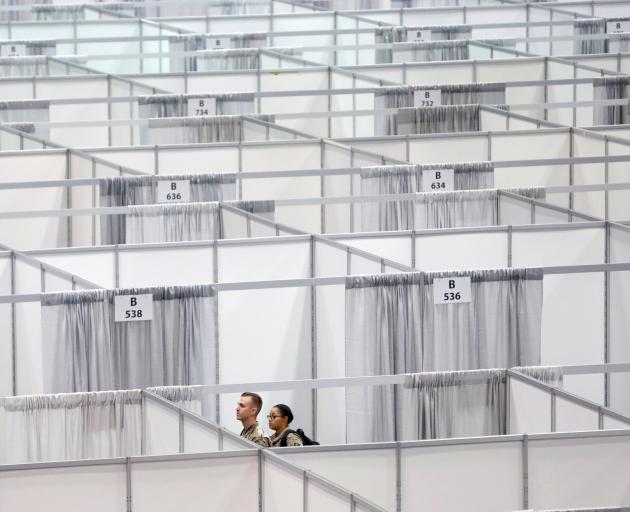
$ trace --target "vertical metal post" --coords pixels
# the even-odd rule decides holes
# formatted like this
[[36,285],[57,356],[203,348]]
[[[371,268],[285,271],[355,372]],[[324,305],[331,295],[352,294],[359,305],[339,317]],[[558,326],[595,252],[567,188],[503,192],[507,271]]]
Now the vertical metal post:
[[115,268],[114,266],[115,276],[115,288],[118,288],[120,285],[120,272],[119,251],[119,246],[115,244],[114,249],[114,262]]
[[396,441],[396,512],[402,512],[402,457],[400,441]]
[[107,129],[108,133],[107,137],[108,144],[107,142],[108,147],[112,147],[112,127],[111,123],[112,119],[112,103],[111,105],[112,92],[111,75],[107,73],[107,95],[108,99],[107,106],[107,111],[108,127]]
[[[67,235],[67,239],[68,247],[73,247],[73,227],[72,216],[68,214],[66,223]],[[66,173],[65,171],[66,180],[72,180],[71,158],[71,154],[70,149],[67,149],[65,153],[66,163]],[[66,190],[66,207],[69,211],[72,209],[72,187],[67,185]]]
[[513,226],[508,224],[507,231],[507,267],[511,269],[513,262]]
[[[328,112],[327,121],[327,137],[330,138],[332,137],[332,119],[331,115],[332,111],[332,96],[331,92],[332,88],[332,67],[328,65],[327,74],[327,108]],[[336,56],[336,50],[335,53]]]
[[[96,246],[96,215],[92,213],[91,218],[92,240],[92,246]],[[92,187],[92,208],[97,208],[96,201],[96,185],[92,183],[91,189]],[[94,157],[91,158],[92,167],[92,171],[91,173],[92,179],[96,179],[96,163]]]
[[[317,379],[318,373],[317,369],[318,367],[317,314],[317,288],[315,284],[310,287],[311,307],[311,379]],[[312,430],[314,438],[317,438],[318,397],[317,388],[311,389],[312,412]],[[309,277],[313,278],[316,277],[316,265],[315,254],[316,248],[315,237],[311,234],[310,241],[310,262]]]
[[[220,384],[220,342],[219,319],[219,292],[215,289],[214,306],[214,325],[215,347],[215,384]],[[213,283],[219,283],[219,260],[218,241],[214,239],[213,246]],[[216,423],[220,424],[221,420],[220,415],[220,393],[216,393],[215,398],[215,407]],[[222,446],[222,437],[220,437],[220,443]],[[221,223],[222,221],[222,214],[221,216]]]
[[528,452],[529,438],[527,434],[524,434],[522,438],[522,477],[523,509],[529,509],[529,488],[528,475],[529,471],[528,464]]
[[308,500],[309,502],[308,493],[308,485],[309,487],[308,478],[308,472],[306,469],[303,473],[303,512],[308,512]]
[[263,504],[264,500],[264,495],[263,497],[264,489],[264,454],[263,450],[259,448],[258,451],[258,508],[259,512],[263,512],[264,508]]
[[[40,264],[40,292],[45,294],[46,290],[46,280],[45,273],[46,275],[46,270],[43,264]],[[74,277],[73,275],[73,279],[74,281]]]
[[577,126],[577,107],[575,104],[577,101],[577,84],[574,82],[577,78],[577,65],[574,61],[573,66],[573,77],[574,83],[573,81],[572,88],[573,98],[574,104],[572,108],[573,112],[573,127]]
[[131,462],[129,457],[127,457],[125,465],[126,475],[126,512],[132,512],[132,477]]
[[[323,200],[320,206],[320,230],[321,234],[325,234],[326,230],[326,206]],[[325,143],[324,139],[320,139],[320,169],[323,170],[326,164],[325,151]],[[325,177],[322,171],[320,175],[320,197],[325,198]],[[329,116],[329,138],[330,136],[330,122],[331,118]],[[329,70],[330,73],[330,67]]]
[[411,266],[412,268],[416,268],[416,237],[417,239],[415,227],[411,233]]
[[[604,357],[604,363],[610,363],[611,357],[610,358],[611,346],[610,340],[611,320],[611,310],[610,303],[611,299],[610,272],[605,270],[604,275]],[[606,220],[605,229],[605,251],[604,259],[606,264],[611,263],[611,235],[610,224]],[[604,406],[610,407],[610,372],[604,372]]]
[[550,393],[550,432],[556,432],[556,421],[557,401],[557,397],[555,388],[551,388]]
[[184,453],[185,448],[184,427],[184,417],[181,409],[180,407],[179,414],[179,421],[178,425],[179,431],[179,453]]
[[548,64],[548,57],[544,57],[544,75],[543,102],[545,105],[543,112],[543,119],[546,120],[548,119],[548,111],[546,106],[548,102],[548,97],[549,93],[548,88],[548,82],[549,78],[548,77],[549,73]]
[[[607,188],[604,192],[604,206],[605,213],[604,218],[608,221],[610,217],[610,212],[609,191]],[[609,173],[609,165],[608,158],[606,158],[604,164],[604,181],[605,185],[608,185],[610,180]],[[604,149],[605,157],[609,157],[609,139],[606,134],[605,138],[605,145]]]
[[[12,338],[11,343],[12,365],[12,393],[14,397],[18,394],[17,385],[17,341],[16,330],[17,326],[16,315],[16,302],[11,302],[11,334]],[[16,295],[16,258],[15,253],[11,250],[11,274],[10,279],[11,295]]]

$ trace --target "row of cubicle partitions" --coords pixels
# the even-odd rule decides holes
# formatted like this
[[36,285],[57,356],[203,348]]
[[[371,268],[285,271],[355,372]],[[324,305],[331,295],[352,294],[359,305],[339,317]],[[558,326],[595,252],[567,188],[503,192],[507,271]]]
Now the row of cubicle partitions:
[[[1,256],[2,395],[42,393],[50,367],[45,346],[54,334],[42,327],[42,314],[51,293],[95,289],[144,289],[212,282],[216,376],[211,386],[2,398],[0,420],[21,442],[2,447],[0,504],[19,509],[61,503],[107,510],[170,510],[207,502],[219,509],[379,511],[431,507],[451,511],[465,507],[503,510],[614,506],[627,501],[628,435],[627,373],[625,362],[628,227],[599,219],[627,220],[623,189],[627,140],[624,129],[578,130],[552,125],[591,126],[600,99],[609,107],[623,106],[623,97],[594,97],[594,79],[609,73],[588,66],[588,57],[510,59],[524,50],[552,56],[576,53],[574,44],[611,46],[616,37],[603,31],[574,42],[579,23],[563,10],[531,5],[458,6],[448,9],[395,9],[341,13],[307,12],[310,7],[272,1],[241,16],[223,18],[206,11],[198,18],[121,21],[120,13],[83,5],[83,20],[6,24],[8,39],[31,38],[46,25],[59,37],[57,53],[90,54],[74,66],[45,56],[38,78],[4,80],[0,87],[17,100],[35,99],[42,116],[19,128],[33,135],[3,128],[0,140],[7,168],[21,167],[22,181],[2,187],[9,207],[0,216],[4,231],[16,233]],[[347,278],[356,275],[542,266],[541,365],[578,365],[550,370],[556,381],[541,382],[519,369],[497,371],[500,431],[462,439],[406,440],[398,435],[390,442],[347,445],[352,419],[347,407],[348,393],[357,386],[418,388],[435,378],[429,374],[347,378],[344,343]],[[117,239],[115,245],[102,245],[104,228],[126,211],[98,200],[106,179],[150,173],[186,180],[180,172],[207,172],[206,161],[234,176],[231,195],[213,207],[212,237],[186,243],[185,238]],[[492,223],[433,225],[421,214],[423,167],[404,170],[415,177],[408,195],[380,197],[367,194],[367,167],[393,167],[407,161],[430,168],[447,143],[464,162],[493,161]],[[532,85],[505,84],[504,94],[511,111],[481,106],[469,133],[421,135],[418,126],[379,132],[399,112],[378,102],[376,87],[395,82],[450,83],[454,74],[471,73],[469,82],[494,81],[496,76],[538,77]],[[389,44],[379,23],[423,25],[434,14],[453,23],[471,23],[474,39],[506,37],[505,29],[488,23],[512,18],[513,49],[467,41],[466,60],[451,63],[377,64],[391,49],[407,50],[405,41]],[[326,446],[274,451],[260,450],[237,437],[232,408],[244,380],[262,393],[266,403],[289,402],[305,427]],[[205,33],[235,30],[268,31],[265,45],[312,44],[297,55],[254,49],[254,70],[193,71],[190,59],[204,55],[181,43],[185,31]],[[141,119],[142,104],[134,96],[176,91],[179,115],[188,115],[209,82],[228,91],[243,87],[247,112],[222,110],[220,94],[214,98],[221,125],[219,130],[180,120]],[[622,16],[623,2],[562,5],[594,17]],[[446,402],[432,401],[426,414],[458,415]],[[476,374],[452,371],[454,394]],[[23,197],[37,191],[39,211],[23,212]],[[625,54],[607,60],[611,76],[624,71]],[[547,186],[546,196],[521,196],[523,186]],[[300,24],[330,33],[296,36]],[[406,391],[398,393],[392,410],[376,413],[397,415]],[[144,73],[129,80],[97,73]],[[151,138],[150,128],[165,128],[165,139]],[[164,145],[177,129],[183,145]],[[313,89],[313,94],[282,93],[288,89]],[[568,96],[568,105],[541,105]],[[252,203],[273,199],[263,212]],[[301,110],[321,111],[321,116],[300,116]],[[103,40],[82,41],[82,31]],[[243,363],[243,339],[251,358]],[[72,100],[81,87],[86,101]],[[255,118],[266,111],[276,113],[274,118]],[[345,72],[338,65],[358,66]]]

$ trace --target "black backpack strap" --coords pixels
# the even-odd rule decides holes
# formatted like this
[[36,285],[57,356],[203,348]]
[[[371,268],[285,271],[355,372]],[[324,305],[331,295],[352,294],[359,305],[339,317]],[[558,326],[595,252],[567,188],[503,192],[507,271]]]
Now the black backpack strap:
[[291,429],[286,429],[282,434],[280,438],[280,441],[279,446],[282,447],[286,447],[287,445],[287,439],[288,435],[292,433],[297,433],[293,430]]

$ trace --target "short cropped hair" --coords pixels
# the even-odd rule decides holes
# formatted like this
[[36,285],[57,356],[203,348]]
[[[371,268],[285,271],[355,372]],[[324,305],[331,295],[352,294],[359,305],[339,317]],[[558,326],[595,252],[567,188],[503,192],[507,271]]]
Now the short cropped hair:
[[241,397],[250,397],[254,405],[257,409],[257,415],[262,410],[263,402],[261,396],[256,393],[250,392],[242,392]]

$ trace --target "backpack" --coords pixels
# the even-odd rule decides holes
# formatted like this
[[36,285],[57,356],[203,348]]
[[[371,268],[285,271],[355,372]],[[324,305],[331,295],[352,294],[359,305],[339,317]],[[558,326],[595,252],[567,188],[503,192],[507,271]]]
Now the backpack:
[[282,434],[279,446],[282,447],[287,447],[287,438],[290,433],[294,433],[298,435],[301,439],[304,446],[319,445],[320,443],[311,439],[305,434],[303,430],[298,428],[297,430],[286,429]]

